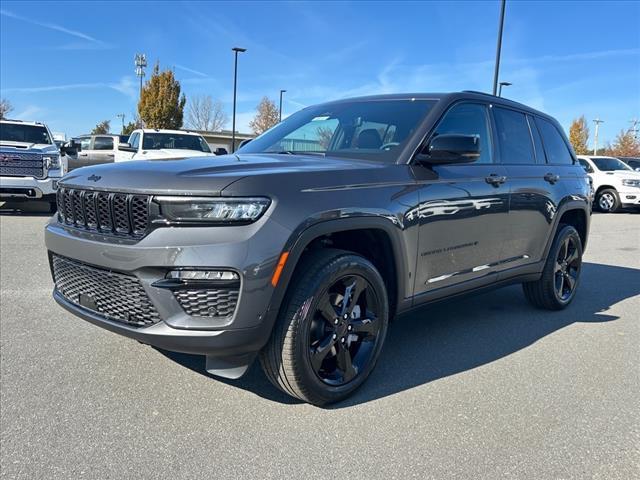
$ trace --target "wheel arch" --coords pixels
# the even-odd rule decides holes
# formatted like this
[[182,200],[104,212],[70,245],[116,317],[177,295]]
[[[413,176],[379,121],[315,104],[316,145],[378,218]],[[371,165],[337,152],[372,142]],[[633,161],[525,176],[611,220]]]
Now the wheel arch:
[[573,226],[578,231],[582,243],[583,251],[586,249],[588,239],[590,223],[590,213],[587,206],[582,201],[568,200],[558,209],[552,231],[547,241],[545,249],[544,260],[548,255],[559,228],[563,224],[567,224]]

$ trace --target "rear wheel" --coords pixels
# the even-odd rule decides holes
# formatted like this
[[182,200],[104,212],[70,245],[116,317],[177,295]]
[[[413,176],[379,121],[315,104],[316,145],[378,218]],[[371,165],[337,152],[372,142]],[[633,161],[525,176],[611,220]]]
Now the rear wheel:
[[263,369],[272,383],[286,393],[307,402],[317,405],[323,405],[344,399],[362,385],[373,369],[384,343],[388,322],[388,301],[384,283],[378,271],[367,259],[349,252],[325,249],[311,254],[301,265],[291,284],[282,311],[270,340],[260,356]]
[[613,213],[620,209],[620,200],[616,190],[614,189],[604,189],[597,194],[596,202],[600,211],[606,213]]
[[569,305],[574,298],[579,281],[582,259],[582,246],[580,236],[573,226],[561,225],[549,253],[541,278],[534,282],[523,283],[523,290],[528,301],[537,307],[552,310],[560,310]]

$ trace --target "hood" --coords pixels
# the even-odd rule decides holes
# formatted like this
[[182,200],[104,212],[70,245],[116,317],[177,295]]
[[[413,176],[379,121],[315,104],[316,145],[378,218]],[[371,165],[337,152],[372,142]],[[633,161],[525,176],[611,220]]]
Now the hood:
[[617,170],[615,171],[607,172],[603,172],[606,179],[606,176],[612,176],[616,178],[625,179],[640,179],[640,172],[635,171],[621,170]]
[[157,149],[153,150],[144,150],[144,154],[145,158],[152,159],[180,159],[198,157],[202,157],[204,156],[209,157],[216,156],[212,153],[193,150],[181,149]]
[[359,160],[324,157],[289,155],[247,154],[189,158],[181,160],[147,160],[105,164],[77,169],[66,175],[60,182],[63,186],[100,190],[127,192],[166,194],[219,195],[222,190],[239,179],[251,176],[294,173],[321,172],[381,167],[381,163]]
[[13,152],[36,153],[58,153],[58,147],[54,144],[38,144],[34,143],[0,140],[0,149],[4,152]]

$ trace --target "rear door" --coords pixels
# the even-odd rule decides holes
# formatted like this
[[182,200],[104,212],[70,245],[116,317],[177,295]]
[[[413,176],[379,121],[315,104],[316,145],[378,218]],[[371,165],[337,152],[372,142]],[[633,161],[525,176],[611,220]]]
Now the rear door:
[[114,152],[116,145],[114,145],[114,136],[94,136],[93,149],[90,153],[89,162],[94,165],[114,162],[115,157]]

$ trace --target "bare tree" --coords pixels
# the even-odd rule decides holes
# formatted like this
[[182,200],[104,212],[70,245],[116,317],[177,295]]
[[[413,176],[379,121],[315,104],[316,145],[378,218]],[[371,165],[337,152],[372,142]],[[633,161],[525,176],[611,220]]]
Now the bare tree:
[[191,97],[187,106],[187,124],[191,129],[210,131],[218,131],[222,129],[228,121],[228,116],[225,112],[221,101],[217,100],[213,100],[211,96],[208,95],[204,96],[197,96]]
[[0,119],[5,119],[10,112],[14,109],[12,105],[8,100],[4,98],[0,98]]
[[273,126],[279,123],[279,112],[275,103],[267,97],[263,97],[263,98],[257,107],[257,113],[253,120],[249,121],[249,125],[255,134],[261,134]]

